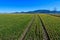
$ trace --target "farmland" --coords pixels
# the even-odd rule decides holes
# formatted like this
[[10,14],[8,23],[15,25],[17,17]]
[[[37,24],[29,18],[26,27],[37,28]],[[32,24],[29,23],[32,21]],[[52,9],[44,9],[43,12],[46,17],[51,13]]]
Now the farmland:
[[47,14],[43,15],[45,14],[42,14],[40,15],[45,25],[45,27],[49,35],[50,39],[51,40],[60,40],[60,17],[52,16]]
[[[33,19],[35,19],[31,26],[30,31],[29,29],[29,33],[28,31],[27,34],[24,40],[43,40],[43,36],[42,33],[43,35],[42,30],[42,26],[40,21],[37,15],[35,15],[35,18]],[[39,22],[40,22],[40,23],[39,24]]]
[[0,17],[0,40],[60,40],[60,17],[48,14],[1,14]]
[[17,40],[19,36],[23,33],[24,29],[26,28],[28,23],[29,23],[32,18],[32,15],[27,15],[29,14],[25,15],[21,15],[15,14],[17,15],[13,14],[3,14],[5,15],[1,14],[0,17],[0,40]]

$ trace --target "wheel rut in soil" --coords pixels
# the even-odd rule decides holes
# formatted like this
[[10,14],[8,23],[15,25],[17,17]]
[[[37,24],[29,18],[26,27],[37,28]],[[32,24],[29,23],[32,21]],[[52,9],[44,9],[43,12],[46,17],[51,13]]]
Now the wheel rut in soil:
[[39,18],[42,25],[43,31],[42,29],[43,33],[43,40],[50,40],[49,36],[46,29],[44,24],[40,16],[38,15]]

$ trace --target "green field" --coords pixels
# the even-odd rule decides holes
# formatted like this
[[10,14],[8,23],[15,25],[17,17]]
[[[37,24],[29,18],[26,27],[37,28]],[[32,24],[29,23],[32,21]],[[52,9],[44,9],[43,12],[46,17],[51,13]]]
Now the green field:
[[43,40],[42,26],[41,23],[37,15],[35,15],[34,19],[35,19],[31,26],[31,27],[24,40]]
[[23,33],[24,29],[25,29],[32,18],[32,15],[30,15],[26,14],[28,15],[23,14],[25,15],[19,14],[3,14],[5,15],[1,14],[0,17],[0,40],[14,40],[18,39],[19,36]]
[[60,17],[53,16],[46,14],[42,14],[40,15],[45,25],[45,29],[46,28],[50,38],[50,40],[60,40]]
[[[46,30],[45,31],[47,31],[50,40],[60,40],[60,17],[57,16],[51,15],[50,14],[0,14],[0,40],[20,40],[21,37],[23,40],[43,40],[44,38],[49,38],[44,35],[47,35],[46,32],[44,33],[44,28],[43,28],[43,25],[44,25],[44,26]],[[43,23],[41,22],[42,19]],[[29,24],[32,24],[29,26]],[[41,17],[39,18],[39,17]],[[30,28],[28,29],[28,28]],[[41,19],[40,19],[41,18]],[[32,20],[33,19],[33,20]],[[31,22],[31,23],[30,23]],[[43,24],[43,25],[42,24]],[[27,30],[26,29],[27,29]],[[26,30],[26,31],[25,30]],[[26,32],[26,33],[25,32]],[[25,33],[25,34],[24,33]],[[23,35],[24,34],[24,35]],[[23,37],[22,37],[23,36]]]

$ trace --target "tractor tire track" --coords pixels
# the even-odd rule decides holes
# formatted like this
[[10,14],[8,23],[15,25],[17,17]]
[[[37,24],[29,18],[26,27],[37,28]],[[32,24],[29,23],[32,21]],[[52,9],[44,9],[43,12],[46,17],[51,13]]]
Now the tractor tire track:
[[27,33],[30,29],[32,24],[33,24],[34,19],[34,15],[31,21],[30,21],[27,27],[21,36],[21,37],[18,38],[18,40],[24,40]]
[[43,40],[50,40],[49,36],[46,29],[44,24],[40,16],[38,15],[37,15],[39,18],[42,25],[43,31],[42,29],[43,33]]

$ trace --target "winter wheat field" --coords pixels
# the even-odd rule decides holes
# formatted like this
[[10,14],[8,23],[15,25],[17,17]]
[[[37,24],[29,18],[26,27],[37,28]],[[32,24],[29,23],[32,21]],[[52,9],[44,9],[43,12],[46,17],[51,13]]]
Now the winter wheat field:
[[60,40],[60,15],[56,14],[0,14],[0,40]]

